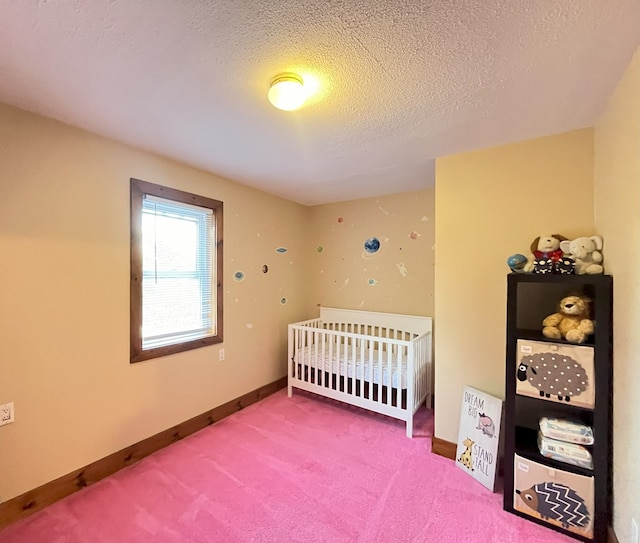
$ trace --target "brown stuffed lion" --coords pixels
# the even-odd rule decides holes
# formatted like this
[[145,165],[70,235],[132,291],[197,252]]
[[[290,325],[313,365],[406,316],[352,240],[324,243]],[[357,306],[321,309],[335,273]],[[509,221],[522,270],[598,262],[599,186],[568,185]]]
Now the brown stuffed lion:
[[543,328],[542,332],[545,337],[553,339],[565,339],[570,342],[575,343],[581,343],[585,342],[588,336],[594,332],[594,324],[590,318],[590,299],[584,296],[574,296],[564,297],[559,304],[559,312],[550,315],[543,320]]

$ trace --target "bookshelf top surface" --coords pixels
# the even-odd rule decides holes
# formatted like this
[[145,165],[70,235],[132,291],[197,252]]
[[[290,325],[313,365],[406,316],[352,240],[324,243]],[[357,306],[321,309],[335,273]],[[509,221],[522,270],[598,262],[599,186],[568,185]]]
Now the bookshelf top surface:
[[546,284],[558,283],[571,284],[588,284],[603,285],[610,284],[613,279],[611,275],[602,274],[592,275],[549,274],[517,273],[509,273],[507,276],[509,282],[517,283],[522,282]]

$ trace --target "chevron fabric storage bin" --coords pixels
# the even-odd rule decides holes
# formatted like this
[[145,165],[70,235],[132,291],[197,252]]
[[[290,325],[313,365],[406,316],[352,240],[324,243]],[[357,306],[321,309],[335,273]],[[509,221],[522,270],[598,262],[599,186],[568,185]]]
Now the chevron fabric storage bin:
[[514,462],[514,483],[513,506],[515,510],[553,525],[560,527],[584,537],[593,538],[594,484],[593,478],[550,467],[515,455]]

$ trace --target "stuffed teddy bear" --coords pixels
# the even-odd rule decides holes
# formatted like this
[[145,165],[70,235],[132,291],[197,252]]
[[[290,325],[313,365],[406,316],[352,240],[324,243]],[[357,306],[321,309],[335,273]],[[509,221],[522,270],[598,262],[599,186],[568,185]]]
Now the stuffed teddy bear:
[[559,311],[545,318],[542,323],[544,327],[542,332],[545,337],[553,339],[565,339],[570,342],[575,343],[581,343],[585,342],[588,336],[594,332],[594,324],[590,318],[590,299],[584,296],[571,295],[564,298],[559,302]]
[[529,258],[527,263],[524,268],[525,272],[530,273],[530,272],[543,274],[548,273],[554,273],[558,262],[563,256],[563,252],[560,247],[562,242],[569,240],[565,236],[558,234],[541,235],[534,239],[530,246],[532,255]]
[[579,275],[588,274],[600,274],[604,273],[604,269],[602,265],[603,257],[601,252],[603,245],[603,238],[600,236],[593,236],[589,237],[580,237],[570,241],[568,240],[561,241],[560,246],[562,251],[566,254],[570,255],[575,261],[575,273]]

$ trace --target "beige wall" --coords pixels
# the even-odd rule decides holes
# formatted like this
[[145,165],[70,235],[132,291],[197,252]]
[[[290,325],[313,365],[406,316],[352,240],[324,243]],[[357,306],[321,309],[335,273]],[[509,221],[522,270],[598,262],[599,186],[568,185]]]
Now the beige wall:
[[605,242],[604,253],[607,272],[614,276],[614,516],[614,528],[620,543],[630,543],[632,517],[640,524],[640,470],[637,453],[640,449],[640,308],[640,176],[640,50],[638,50],[595,130],[595,218],[598,231],[603,234]]
[[442,158],[436,161],[436,256],[435,291],[437,327],[435,337],[435,435],[452,443],[457,441],[462,387],[468,384],[504,399],[505,355],[507,257],[514,253],[528,254],[531,241],[539,234],[561,233],[570,238],[593,233],[593,133],[591,128],[480,151]]
[[[0,403],[15,401],[16,423],[0,428],[0,501],[8,499],[272,381],[286,374],[286,323],[306,317],[306,272],[305,264],[307,208],[46,119],[0,105],[0,286],[2,293],[0,308]],[[129,361],[129,181],[131,176],[225,201],[224,252],[225,362],[218,362],[218,345],[131,365]],[[245,281],[234,282],[233,273],[244,271]],[[286,247],[288,252],[280,255],[275,248]],[[260,270],[265,263],[270,268],[266,275]]]
[[[309,279],[310,302],[328,307],[357,308],[368,310],[434,316],[434,189],[418,191],[320,206],[310,208]],[[379,239],[380,249],[371,254],[365,250],[364,243],[371,238]]]

